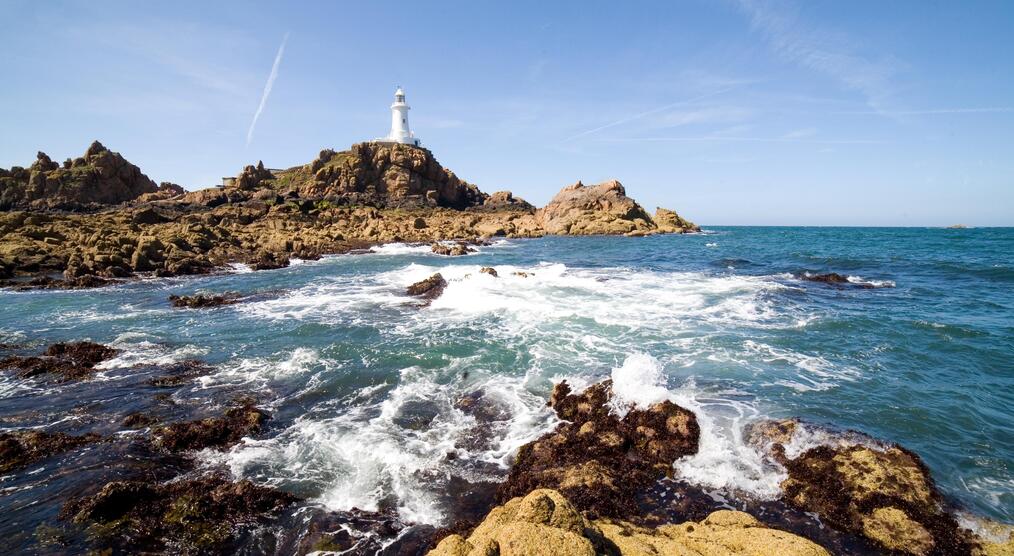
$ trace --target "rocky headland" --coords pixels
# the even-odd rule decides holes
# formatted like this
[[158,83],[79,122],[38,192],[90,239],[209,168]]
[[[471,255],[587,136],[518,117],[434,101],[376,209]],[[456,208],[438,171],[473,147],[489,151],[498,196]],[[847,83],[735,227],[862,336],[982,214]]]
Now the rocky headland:
[[[310,163],[284,170],[270,171],[261,163],[245,167],[227,186],[188,192],[173,184],[157,185],[123,157],[95,141],[82,157],[57,164],[41,151],[32,166],[0,171],[0,276],[10,288],[73,288],[96,287],[144,273],[160,276],[205,274],[237,261],[258,270],[285,267],[292,258],[313,259],[325,254],[349,253],[385,242],[434,242],[492,237],[537,237],[547,234],[617,234],[640,235],[697,231],[697,227],[669,210],[659,209],[653,218],[627,194],[618,181],[588,187],[578,183],[565,189],[541,210],[506,191],[487,194],[443,167],[428,150],[407,145],[360,143],[345,151],[324,150]],[[464,254],[469,247],[440,246],[450,254]]]

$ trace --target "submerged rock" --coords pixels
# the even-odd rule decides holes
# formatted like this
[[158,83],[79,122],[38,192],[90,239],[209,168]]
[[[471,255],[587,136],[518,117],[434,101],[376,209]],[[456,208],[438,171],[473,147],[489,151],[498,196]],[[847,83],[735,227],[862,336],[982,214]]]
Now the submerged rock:
[[823,283],[833,285],[846,285],[864,289],[873,289],[875,285],[863,282],[852,282],[847,276],[832,272],[831,273],[817,274],[804,273],[799,275],[800,279],[807,281]]
[[52,344],[42,356],[11,356],[0,360],[0,369],[11,369],[15,370],[19,378],[29,378],[47,374],[57,375],[61,380],[83,379],[93,374],[95,365],[110,358],[117,353],[116,349],[92,342],[84,341],[80,342]]
[[235,540],[238,527],[242,525],[255,526],[265,518],[299,500],[296,496],[246,481],[233,482],[218,476],[153,484],[146,480],[108,482],[95,494],[72,500],[63,507],[62,516],[78,524],[85,525],[94,548],[115,550],[119,553],[159,552],[215,554],[233,553],[231,543]]
[[630,517],[637,514],[636,493],[668,474],[675,459],[697,452],[700,431],[694,413],[668,401],[630,410],[622,419],[610,411],[611,380],[592,385],[580,394],[572,394],[566,381],[556,385],[549,403],[560,418],[569,421],[560,425],[552,432],[520,448],[509,476],[497,491],[498,500],[502,502],[540,488],[557,489],[580,509],[594,516]]
[[166,367],[159,368],[167,374],[149,380],[148,384],[157,387],[175,387],[186,383],[195,377],[211,372],[214,369],[201,360],[193,359],[189,359],[173,363]]
[[32,430],[0,433],[0,474],[11,472],[60,453],[65,452],[83,445],[98,441],[100,437],[95,434],[88,434],[81,436],[76,436],[58,432],[54,433]]
[[238,302],[240,298],[240,294],[231,292],[223,294],[197,294],[190,296],[169,295],[168,299],[173,307],[178,308],[207,308],[234,304]]
[[661,526],[651,529],[616,520],[588,520],[566,497],[554,490],[538,489],[522,497],[514,498],[492,510],[467,538],[457,534],[445,537],[429,555],[434,556],[482,556],[500,554],[551,554],[565,556],[593,556],[597,554],[709,556],[714,555],[744,555],[827,556],[828,552],[813,542],[789,533],[767,528],[748,514],[727,510],[714,512],[703,521]]
[[424,299],[428,302],[440,296],[447,285],[446,281],[439,272],[421,281],[414,283],[407,287],[406,292],[408,295],[420,297]]
[[153,444],[161,450],[172,452],[210,448],[227,448],[237,443],[244,437],[259,432],[263,423],[270,417],[267,413],[248,403],[241,406],[230,408],[221,416],[186,422],[172,424],[155,429],[152,434]]
[[796,420],[758,423],[748,433],[748,440],[764,445],[785,468],[789,476],[781,484],[786,502],[802,510],[814,513],[833,527],[863,536],[882,548],[899,553],[918,555],[937,554],[970,554],[975,544],[970,533],[959,525],[953,515],[948,512],[927,468],[917,455],[897,445],[880,443],[871,439],[861,444],[838,438],[838,442],[809,449],[792,458],[787,456],[785,447],[805,425]]

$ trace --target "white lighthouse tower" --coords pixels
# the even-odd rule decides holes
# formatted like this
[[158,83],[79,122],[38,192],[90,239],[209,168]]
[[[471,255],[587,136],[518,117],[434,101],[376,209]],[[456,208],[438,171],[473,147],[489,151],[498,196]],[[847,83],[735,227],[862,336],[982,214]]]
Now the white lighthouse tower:
[[388,136],[379,140],[377,142],[406,144],[416,146],[420,146],[421,142],[410,130],[408,119],[408,113],[410,106],[406,103],[404,90],[399,86],[395,93],[394,103],[391,106],[391,129]]

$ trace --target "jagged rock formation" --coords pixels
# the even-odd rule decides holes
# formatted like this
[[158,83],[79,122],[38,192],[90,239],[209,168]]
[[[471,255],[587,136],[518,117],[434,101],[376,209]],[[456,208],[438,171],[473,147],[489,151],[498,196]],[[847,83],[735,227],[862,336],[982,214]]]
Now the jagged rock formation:
[[338,152],[328,149],[322,150],[316,159],[307,165],[279,172],[275,175],[254,172],[254,167],[248,167],[237,179],[236,187],[248,188],[264,184],[284,193],[295,191],[300,198],[338,200],[354,204],[368,204],[376,206],[435,206],[462,209],[483,204],[487,197],[476,186],[459,179],[453,172],[444,168],[427,149],[401,144],[368,143],[355,144],[347,151]]
[[560,556],[593,556],[597,554],[644,555],[714,556],[741,555],[828,556],[829,552],[811,541],[783,531],[766,528],[749,514],[726,510],[714,512],[703,521],[661,526],[654,529],[640,527],[623,521],[586,519],[563,495],[553,490],[541,489],[513,499],[492,510],[467,538],[457,535],[446,536],[429,555],[434,556],[460,556],[553,554]]
[[651,218],[643,208],[632,199],[626,196],[625,190],[619,181],[612,180],[593,186],[586,186],[580,181],[563,189],[543,208],[537,212],[537,220],[548,234],[574,235],[621,234],[637,231],[647,232],[655,228]]
[[27,169],[15,166],[8,170],[0,169],[0,210],[23,209],[47,209],[84,210],[131,201],[142,195],[159,192],[159,187],[136,166],[128,162],[118,153],[109,150],[96,140],[81,157],[58,164],[43,152],[39,152],[36,161]]

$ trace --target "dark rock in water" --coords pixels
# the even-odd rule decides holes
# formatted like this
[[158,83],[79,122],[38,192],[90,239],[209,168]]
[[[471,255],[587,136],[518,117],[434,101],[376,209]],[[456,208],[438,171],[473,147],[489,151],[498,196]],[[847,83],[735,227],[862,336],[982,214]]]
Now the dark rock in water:
[[285,254],[266,251],[261,251],[248,261],[253,270],[268,270],[284,268],[289,266],[290,262],[289,257]]
[[834,285],[846,285],[864,289],[871,289],[875,287],[874,285],[861,282],[853,282],[849,280],[847,276],[832,272],[831,273],[817,274],[804,273],[799,275],[800,279],[807,281],[817,282]]
[[480,273],[483,273],[488,274],[494,277],[498,277],[498,274],[495,268],[489,267],[484,267],[480,268]]
[[175,387],[184,384],[193,378],[210,372],[214,369],[202,361],[195,359],[189,359],[174,363],[163,369],[167,374],[149,380],[148,384],[157,387]]
[[788,443],[801,426],[800,421],[789,420],[758,424],[747,433],[752,441],[763,439],[772,454],[787,469],[788,477],[781,485],[786,503],[802,510],[813,513],[832,526],[864,537],[883,549],[899,554],[970,554],[973,544],[971,537],[944,508],[943,501],[927,468],[917,455],[899,446],[872,441],[812,448],[791,459],[785,455],[784,444]]
[[122,422],[123,427],[131,429],[136,429],[145,428],[158,421],[157,419],[149,415],[143,413],[135,412],[126,416]]
[[168,299],[173,307],[178,308],[207,308],[233,304],[238,302],[240,298],[239,294],[230,292],[223,294],[198,294],[190,296],[186,296],[170,295]]
[[220,417],[214,417],[193,421],[171,424],[154,430],[152,436],[154,445],[164,451],[175,452],[189,450],[199,450],[211,447],[220,449],[229,447],[237,443],[244,437],[259,432],[263,423],[270,417],[267,413],[257,408],[251,402],[241,406],[230,408]]
[[100,437],[94,434],[88,434],[81,436],[75,436],[62,433],[51,433],[32,430],[0,433],[0,474],[20,469],[56,454],[68,451],[83,445],[97,441]]
[[622,419],[611,413],[607,403],[611,396],[611,380],[590,387],[580,394],[571,394],[566,381],[557,385],[549,402],[560,418],[569,421],[560,425],[552,432],[520,448],[508,479],[498,488],[497,499],[502,503],[540,488],[558,489],[581,510],[591,515],[627,518],[639,514],[635,495],[666,475],[676,458],[697,453],[700,430],[693,413],[668,401],[630,410]]
[[12,356],[0,360],[0,369],[16,369],[18,378],[29,378],[45,374],[57,375],[63,380],[81,379],[91,375],[94,371],[94,365],[110,358],[118,352],[114,349],[100,344],[85,341],[72,343],[59,343],[51,345],[42,356]]
[[97,276],[92,274],[70,277],[63,279],[57,279],[47,276],[40,276],[27,281],[11,280],[0,282],[0,287],[6,287],[17,291],[75,289],[88,289],[107,286],[119,283],[119,281]]
[[428,278],[410,285],[406,290],[407,295],[422,297],[428,301],[431,301],[440,296],[447,285],[446,281],[440,273],[437,273]]
[[476,251],[463,243],[457,243],[453,245],[446,245],[439,243],[432,243],[431,248],[432,252],[440,255],[451,256],[459,256]]
[[206,477],[152,484],[148,481],[115,481],[105,484],[97,493],[70,501],[63,508],[62,517],[88,527],[90,540],[94,549],[125,553],[164,552],[198,554],[233,554],[238,531],[244,526],[255,527],[281,510],[299,500],[296,496],[270,488],[256,485],[246,480],[235,482],[219,477]]

